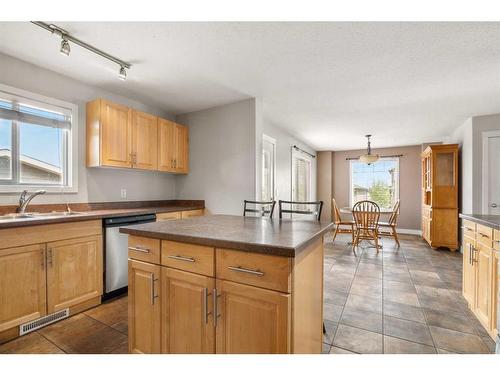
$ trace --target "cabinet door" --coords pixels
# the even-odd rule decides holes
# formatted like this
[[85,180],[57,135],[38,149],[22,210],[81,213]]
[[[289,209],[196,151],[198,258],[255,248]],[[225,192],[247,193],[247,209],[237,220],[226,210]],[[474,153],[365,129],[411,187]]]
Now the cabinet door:
[[179,124],[175,124],[175,146],[174,165],[176,172],[181,173],[188,173],[188,157],[189,153],[188,128]]
[[478,243],[476,248],[474,261],[475,267],[475,303],[474,310],[478,318],[485,327],[489,327],[491,320],[491,283],[492,259],[492,249]]
[[103,100],[101,102],[101,165],[119,167],[131,167],[131,144],[132,140],[131,127],[131,110],[127,107]]
[[157,138],[158,134],[157,121],[157,117],[152,115],[134,110],[132,118],[132,160],[134,168],[152,170],[156,170],[158,161],[157,150]]
[[133,260],[129,260],[128,269],[128,292],[129,350],[130,353],[160,353],[160,300],[161,286],[159,282],[160,278],[160,266]]
[[38,318],[46,314],[46,291],[45,268],[45,245],[33,245],[0,250],[0,332]]
[[463,238],[463,294],[464,298],[468,301],[469,307],[473,308],[475,299],[475,269],[474,264],[472,260],[473,251],[473,247],[474,241],[465,236]]
[[170,172],[174,171],[175,134],[175,123],[164,119],[159,118],[158,121],[158,170]]
[[215,280],[209,277],[183,271],[162,267],[162,316],[161,320],[162,334],[162,353],[171,353],[180,354],[184,353],[215,354],[215,330],[212,313],[212,292],[215,287]]
[[47,244],[47,300],[48,312],[51,313],[86,301],[101,296],[103,287],[102,244],[102,236],[90,236],[67,240],[52,242]]
[[260,353],[272,354],[277,353],[290,353],[291,298],[289,294],[259,288],[221,280],[217,280],[218,302],[216,308],[218,316],[216,330],[216,347],[217,353],[231,354]]
[[498,293],[499,295],[498,286],[500,281],[499,278],[498,267],[500,254],[496,251],[493,254],[492,268],[491,289],[492,287],[491,296],[491,300],[492,308],[491,319],[490,330],[498,334],[498,317],[497,319],[498,313]]

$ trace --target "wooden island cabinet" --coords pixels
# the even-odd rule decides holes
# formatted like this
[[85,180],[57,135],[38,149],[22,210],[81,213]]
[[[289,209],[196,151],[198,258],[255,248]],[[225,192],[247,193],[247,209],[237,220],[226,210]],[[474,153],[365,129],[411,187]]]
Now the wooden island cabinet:
[[129,352],[134,353],[322,353],[323,269],[323,236],[332,225],[313,222],[300,222],[221,215],[214,215],[183,220],[165,221],[124,228],[120,231],[129,234]]

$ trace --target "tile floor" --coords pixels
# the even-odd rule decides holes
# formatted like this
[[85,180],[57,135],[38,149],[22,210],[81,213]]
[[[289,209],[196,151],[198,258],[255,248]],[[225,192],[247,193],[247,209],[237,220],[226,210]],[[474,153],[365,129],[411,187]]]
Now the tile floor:
[[409,353],[441,354],[458,353],[494,353],[494,342],[469,310],[461,294],[462,282],[462,257],[460,253],[452,253],[447,250],[432,250],[421,238],[414,236],[401,236],[401,247],[397,248],[391,238],[383,239],[383,249],[378,253],[365,242],[355,255],[347,244],[351,236],[339,235],[333,245],[331,236],[325,236],[325,253],[324,316],[327,333],[323,341],[323,352],[332,354],[375,353]]
[[[465,301],[461,296],[462,258],[460,253],[451,253],[446,250],[434,250],[428,247],[424,241],[414,236],[402,236],[400,249],[396,248],[391,239],[383,239],[383,248],[378,255],[373,247],[360,248],[355,256],[347,242],[350,237],[339,235],[334,244],[329,234],[325,239],[325,257],[324,316],[327,333],[324,337],[323,352],[333,354],[374,353],[490,353],[494,351],[494,343],[467,308]],[[0,353],[127,353],[127,297],[122,297],[4,344],[0,346]]]
[[0,354],[14,353],[25,354],[35,353],[46,354],[68,353],[101,354],[124,354],[128,353],[127,297],[122,297],[108,302],[89,310],[48,326],[4,344],[0,346]]

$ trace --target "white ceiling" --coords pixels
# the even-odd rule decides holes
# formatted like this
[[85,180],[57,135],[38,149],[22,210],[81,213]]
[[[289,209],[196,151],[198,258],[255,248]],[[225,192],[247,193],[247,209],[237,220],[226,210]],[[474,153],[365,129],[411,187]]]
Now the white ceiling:
[[60,39],[30,23],[2,23],[0,27],[0,52],[28,61],[82,81],[160,107],[176,115],[253,97],[262,98],[265,120],[285,129],[318,150],[345,150],[365,147],[365,133],[373,134],[373,148],[415,144],[443,139],[469,116],[500,112],[500,23],[207,23],[106,23],[55,22],[75,36],[105,51],[133,64],[126,82],[117,80],[117,66],[72,44],[72,54],[68,59],[58,52]]

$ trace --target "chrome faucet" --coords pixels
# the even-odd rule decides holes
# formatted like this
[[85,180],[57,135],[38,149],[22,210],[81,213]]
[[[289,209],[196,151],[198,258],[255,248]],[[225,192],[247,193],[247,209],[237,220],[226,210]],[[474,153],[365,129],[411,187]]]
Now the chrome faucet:
[[[21,194],[19,201],[19,205],[16,210],[17,213],[24,214],[27,207],[33,198],[39,195],[45,194],[47,192],[44,190],[39,190],[35,192],[30,194],[28,192],[28,190],[24,190]],[[28,193],[29,195],[28,197],[27,198]]]

